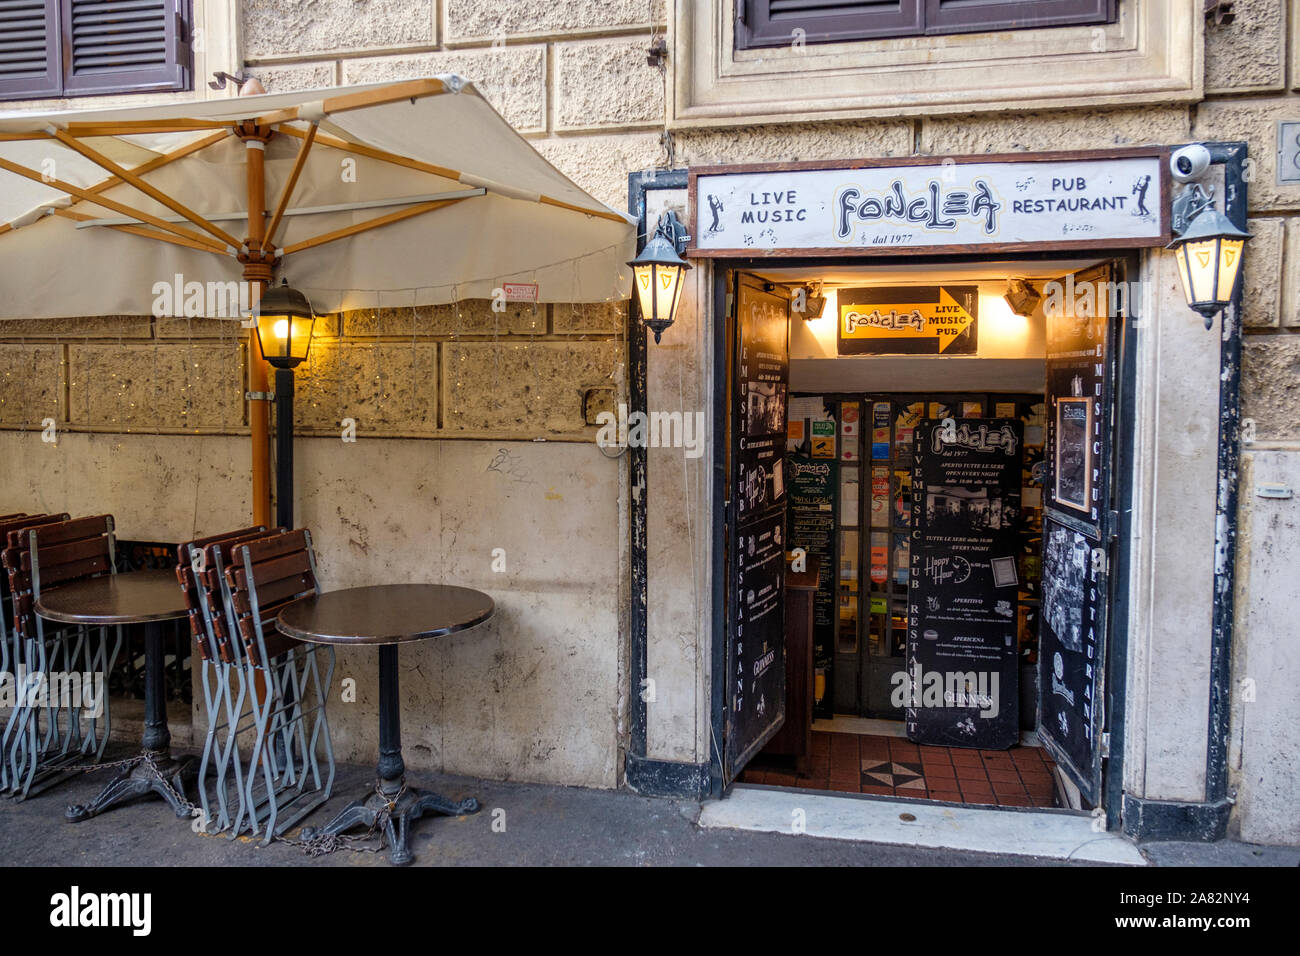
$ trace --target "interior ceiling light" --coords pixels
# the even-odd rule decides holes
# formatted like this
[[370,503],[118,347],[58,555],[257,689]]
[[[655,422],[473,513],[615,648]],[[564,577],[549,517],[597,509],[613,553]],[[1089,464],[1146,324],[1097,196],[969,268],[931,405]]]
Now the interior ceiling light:
[[1008,280],[1008,288],[1004,296],[1005,300],[1015,313],[1022,316],[1031,316],[1041,298],[1040,294],[1034,290],[1027,280],[1013,278]]
[[792,310],[807,322],[821,317],[825,309],[827,299],[823,292],[822,283],[819,281],[808,285],[797,287],[793,290],[792,303]]

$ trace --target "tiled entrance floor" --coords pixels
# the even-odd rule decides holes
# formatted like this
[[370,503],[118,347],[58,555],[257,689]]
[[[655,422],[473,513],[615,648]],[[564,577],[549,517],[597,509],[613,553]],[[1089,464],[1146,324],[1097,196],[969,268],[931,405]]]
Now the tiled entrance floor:
[[755,762],[741,774],[740,782],[890,796],[921,798],[973,804],[1027,807],[1054,807],[1052,763],[1041,748],[1019,746],[1003,751],[921,746],[897,737],[813,731],[811,776],[799,778],[790,768]]

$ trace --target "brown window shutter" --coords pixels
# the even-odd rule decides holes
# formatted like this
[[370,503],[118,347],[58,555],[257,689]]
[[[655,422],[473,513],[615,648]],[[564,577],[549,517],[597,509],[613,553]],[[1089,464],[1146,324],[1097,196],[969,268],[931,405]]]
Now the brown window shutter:
[[60,96],[58,5],[40,0],[0,0],[0,100],[9,100]]
[[1116,0],[925,0],[925,24],[927,33],[938,34],[1047,27],[1111,22],[1116,16]]
[[79,95],[122,92],[181,90],[189,88],[191,55],[188,38],[189,0],[60,0],[63,18],[63,78],[65,95]]
[[789,46],[798,38],[809,43],[848,41],[887,36],[917,35],[923,32],[922,10],[923,0],[742,0],[737,0],[736,45],[738,49]]

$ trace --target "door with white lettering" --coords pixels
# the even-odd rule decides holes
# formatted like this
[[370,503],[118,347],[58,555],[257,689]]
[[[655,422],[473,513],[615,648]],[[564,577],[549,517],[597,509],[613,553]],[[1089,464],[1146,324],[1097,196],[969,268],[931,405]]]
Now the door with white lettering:
[[1060,278],[1057,287],[1046,286],[1046,468],[1043,477],[1042,583],[1039,623],[1039,737],[1063,772],[1077,785],[1084,799],[1096,807],[1101,800],[1107,635],[1115,520],[1111,504],[1114,452],[1114,382],[1117,313],[1124,309],[1124,290],[1113,281],[1117,271],[1110,264]]
[[785,715],[784,597],[786,492],[783,463],[787,428],[789,295],[787,291],[750,274],[739,274],[733,286],[734,317],[733,352],[730,378],[731,434],[729,470],[727,628],[724,784],[730,783],[784,723]]

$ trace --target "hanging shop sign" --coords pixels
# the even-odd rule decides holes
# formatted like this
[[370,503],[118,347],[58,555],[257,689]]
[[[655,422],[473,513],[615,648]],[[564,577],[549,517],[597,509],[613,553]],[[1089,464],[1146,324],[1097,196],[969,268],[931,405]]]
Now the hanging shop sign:
[[976,354],[977,339],[978,286],[915,286],[842,289],[837,295],[838,311],[837,346],[839,354]]
[[889,254],[901,249],[930,252],[1014,250],[1020,248],[1099,248],[1121,244],[1128,247],[1165,245],[1169,240],[1167,150],[1157,148],[1113,151],[842,162],[787,163],[764,166],[707,167],[690,170],[691,233],[696,241],[688,256],[749,257],[779,253],[810,255]]
[[1014,745],[1019,739],[1018,664],[1019,523],[1023,452],[1023,423],[1018,419],[984,419],[959,422],[951,418],[923,420],[916,428],[912,478],[911,541],[905,674],[896,675],[895,692],[898,705],[905,706],[907,738],[922,744],[1000,749]]

